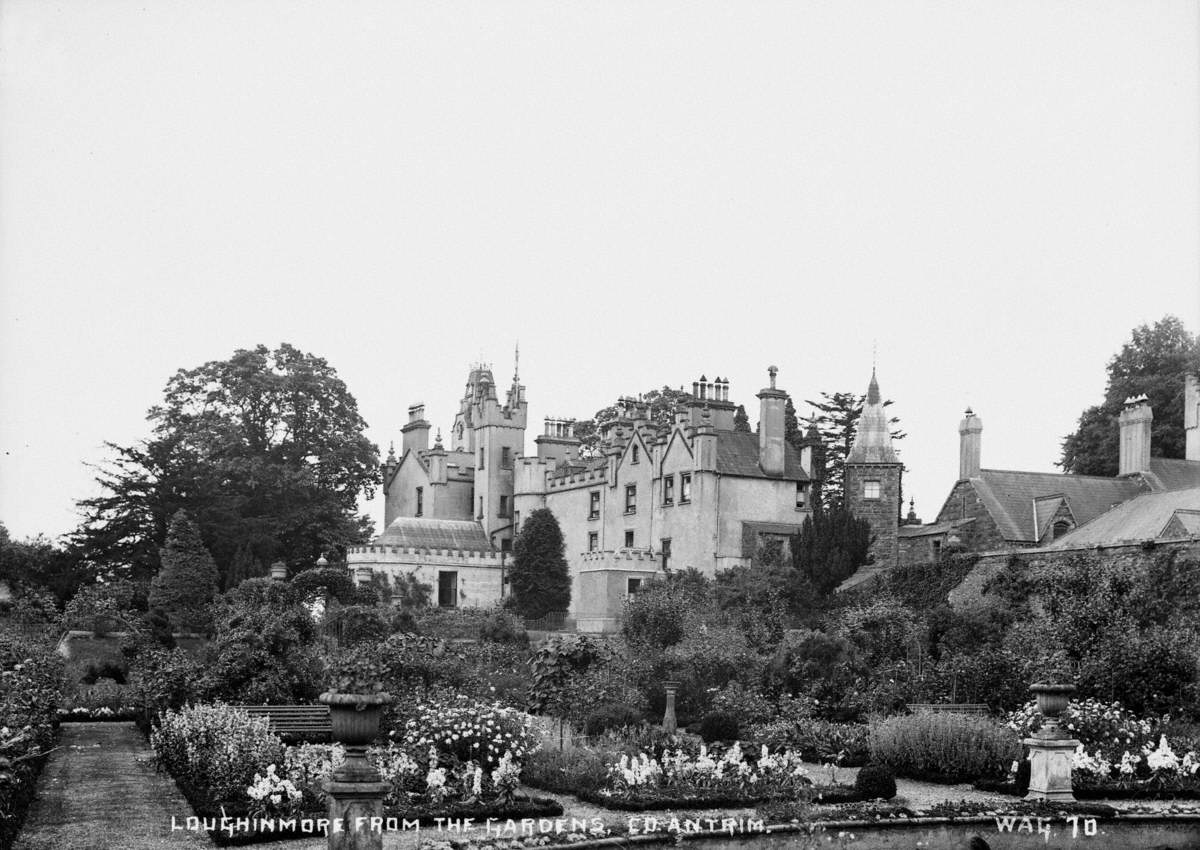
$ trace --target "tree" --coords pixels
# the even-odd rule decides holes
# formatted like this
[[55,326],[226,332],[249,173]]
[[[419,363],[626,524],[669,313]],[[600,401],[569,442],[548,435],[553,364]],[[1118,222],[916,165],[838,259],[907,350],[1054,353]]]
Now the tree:
[[736,411],[734,419],[734,430],[738,432],[744,432],[748,433],[752,432],[750,425],[749,418],[743,405],[739,404]]
[[1088,475],[1115,476],[1119,470],[1119,418],[1125,399],[1146,394],[1154,414],[1151,430],[1151,451],[1154,456],[1183,459],[1185,446],[1183,410],[1185,374],[1200,371],[1200,338],[1189,333],[1177,317],[1168,315],[1153,325],[1143,324],[1133,329],[1131,338],[1107,364],[1108,381],[1104,401],[1087,409],[1081,414],[1075,432],[1064,437],[1059,465],[1068,473]]
[[150,607],[162,609],[170,618],[175,628],[181,631],[206,631],[211,622],[208,606],[216,594],[218,577],[216,565],[201,539],[199,529],[184,511],[180,510],[173,517],[165,545],[160,553],[161,570],[151,583],[148,601]]
[[832,510],[817,510],[805,520],[798,535],[792,541],[793,566],[808,580],[819,594],[829,594],[858,568],[866,563],[872,535],[869,522],[855,517],[842,507]]
[[5,526],[0,522],[0,580],[7,581],[11,584],[43,589],[53,594],[58,605],[63,605],[73,597],[81,586],[95,580],[95,571],[81,557],[79,552],[70,547],[65,547],[51,541],[42,535],[21,541],[12,540]]
[[213,555],[226,587],[261,565],[283,558],[294,570],[312,564],[322,552],[340,550],[370,538],[371,521],[357,513],[358,497],[373,495],[378,475],[378,449],[367,440],[355,400],[328,362],[285,343],[272,352],[262,345],[172,376],[165,387],[163,403],[148,411],[153,436],[134,446],[108,445],[115,456],[98,471],[102,495],[79,502],[86,518],[73,539],[95,563],[137,577],[153,576],[170,519],[179,509],[188,509]]
[[[825,448],[825,474],[822,484],[822,497],[825,508],[834,509],[842,506],[845,464],[852,447],[865,402],[866,395],[840,392],[833,393],[821,392],[821,401],[806,400],[816,411],[813,415],[804,419],[805,424],[816,428]],[[891,434],[893,440],[903,439],[907,434],[902,430],[893,426]],[[892,416],[888,425],[896,426],[899,422],[898,418]],[[890,399],[883,402],[885,408],[893,403]]]
[[[657,426],[669,425],[673,423],[676,408],[679,403],[692,398],[691,394],[681,389],[676,390],[664,385],[661,389],[651,390],[639,396],[640,402],[648,407],[648,417],[650,422]],[[590,451],[599,443],[601,430],[607,424],[617,420],[621,415],[621,401],[597,410],[593,418],[575,422],[573,429],[574,436],[581,441],[583,448]]]
[[513,567],[510,575],[515,609],[524,617],[534,619],[544,616],[549,612],[567,610],[570,602],[570,579],[564,553],[564,542],[559,524],[550,509],[541,508],[530,513],[513,545]]

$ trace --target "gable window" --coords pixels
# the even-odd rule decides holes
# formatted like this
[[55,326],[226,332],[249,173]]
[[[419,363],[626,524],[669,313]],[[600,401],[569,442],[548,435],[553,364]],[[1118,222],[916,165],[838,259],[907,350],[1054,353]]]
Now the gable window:
[[598,547],[598,532],[588,532],[588,538],[587,551],[595,551]]
[[1070,531],[1071,527],[1069,521],[1062,519],[1057,521],[1053,525],[1053,538],[1057,539]]
[[672,505],[674,502],[674,488],[675,480],[674,475],[670,475],[663,478],[663,505]]
[[597,519],[600,514],[600,499],[601,495],[599,491],[591,491],[589,495],[589,519]]
[[634,544],[634,530],[626,530],[624,534],[624,542],[625,548],[633,548]]
[[636,513],[637,503],[637,488],[635,484],[626,485],[625,492],[625,514]]
[[881,498],[881,482],[877,480],[866,480],[863,485],[863,498],[869,500],[877,500]]
[[801,509],[807,507],[808,503],[809,489],[809,482],[796,482],[796,508]]
[[640,455],[639,446],[635,443],[632,447],[631,456],[631,463],[635,464],[639,463]]
[[691,473],[681,473],[680,478],[680,488],[679,499],[680,503],[685,503],[690,502],[692,477]]
[[415,494],[416,497],[415,516],[419,517],[423,515],[423,487],[417,487]]
[[510,469],[512,465],[511,456],[511,451],[510,447],[502,447],[501,462],[501,468]]

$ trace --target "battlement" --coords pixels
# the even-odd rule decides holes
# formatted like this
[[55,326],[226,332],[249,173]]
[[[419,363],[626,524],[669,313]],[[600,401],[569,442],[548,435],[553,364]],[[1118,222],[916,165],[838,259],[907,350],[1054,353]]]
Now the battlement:
[[660,555],[651,549],[624,548],[615,550],[596,550],[582,553],[581,559],[583,564],[581,571],[612,569],[637,570],[641,571],[652,570],[657,572],[660,568]]
[[349,547],[347,551],[347,566],[352,568],[361,563],[436,563],[443,564],[454,563],[472,566],[500,568],[505,562],[505,554],[498,552],[484,552],[475,550],[435,549],[368,544],[360,546]]
[[601,483],[607,480],[607,470],[602,468],[560,474],[548,473],[546,482],[548,489],[563,489],[578,485],[593,483]]

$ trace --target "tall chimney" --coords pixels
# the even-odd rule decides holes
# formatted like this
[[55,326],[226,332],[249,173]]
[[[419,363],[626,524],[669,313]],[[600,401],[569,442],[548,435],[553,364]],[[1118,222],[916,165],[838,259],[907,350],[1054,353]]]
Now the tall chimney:
[[760,467],[767,476],[782,476],[784,472],[785,446],[785,437],[784,414],[787,394],[775,386],[778,369],[773,365],[768,368],[770,386],[761,390],[756,396],[760,401],[759,429],[758,427]]
[[1187,374],[1185,378],[1185,403],[1184,420],[1186,440],[1185,447],[1185,456],[1186,460],[1200,461],[1200,379],[1194,374]]
[[960,466],[959,479],[963,480],[978,476],[981,468],[981,439],[982,423],[978,416],[968,407],[959,425],[960,443]]
[[410,450],[420,452],[427,450],[429,446],[429,439],[430,423],[424,419],[424,405],[419,403],[413,405],[408,408],[409,421],[401,428],[402,434],[402,454],[407,454]]
[[1153,415],[1146,396],[1127,398],[1120,416],[1119,475],[1125,475],[1149,471],[1151,427]]

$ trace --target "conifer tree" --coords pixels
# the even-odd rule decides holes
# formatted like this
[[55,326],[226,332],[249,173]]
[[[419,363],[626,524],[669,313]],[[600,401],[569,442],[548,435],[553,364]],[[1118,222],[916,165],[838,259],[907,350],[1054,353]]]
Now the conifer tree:
[[743,405],[739,404],[734,417],[734,431],[739,432],[746,432],[748,433],[752,431],[750,424],[748,415]]
[[799,534],[792,539],[793,566],[808,580],[818,593],[828,594],[866,562],[872,537],[869,522],[855,517],[842,507],[831,510],[816,510],[811,517],[805,519]]
[[510,575],[514,607],[525,618],[536,619],[554,611],[566,611],[570,602],[570,579],[564,552],[564,542],[559,524],[550,510],[543,508],[530,513],[513,545],[514,558],[512,571]]
[[149,607],[161,609],[170,619],[175,629],[182,631],[206,631],[212,623],[208,607],[217,593],[218,571],[212,556],[204,545],[198,528],[185,511],[179,510],[172,518],[165,544],[159,554],[162,567],[151,583],[148,599]]

